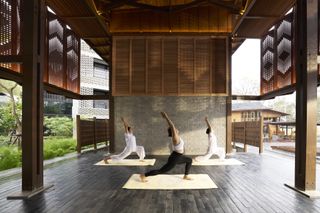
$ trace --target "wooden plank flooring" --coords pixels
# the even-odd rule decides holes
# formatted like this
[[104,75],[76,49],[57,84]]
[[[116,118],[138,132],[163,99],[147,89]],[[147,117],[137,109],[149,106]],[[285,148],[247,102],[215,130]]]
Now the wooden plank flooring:
[[[133,173],[140,173],[150,169],[152,167],[105,167],[93,166],[93,164],[100,160],[104,153],[100,151],[87,153],[76,159],[72,159],[55,165],[45,170],[45,184],[55,184],[53,188],[26,201],[16,200],[6,200],[6,196],[20,190],[21,184],[21,179],[15,178],[0,181],[0,212],[100,212],[110,212],[114,213],[123,212],[131,212],[143,213],[148,212],[189,213],[202,212],[239,213],[243,212],[262,213],[284,212],[289,213],[296,212],[301,213],[320,212],[320,200],[309,199],[283,185],[285,183],[292,183],[294,171],[294,160],[287,158],[273,157],[268,154],[259,155],[250,153],[232,155],[246,164],[242,166],[209,166],[205,167],[197,166],[191,168],[191,173],[206,173],[212,178],[219,188],[207,190],[127,190],[120,188]],[[166,162],[166,156],[156,156],[157,160],[155,168]],[[170,173],[183,173],[184,165],[180,165]]]

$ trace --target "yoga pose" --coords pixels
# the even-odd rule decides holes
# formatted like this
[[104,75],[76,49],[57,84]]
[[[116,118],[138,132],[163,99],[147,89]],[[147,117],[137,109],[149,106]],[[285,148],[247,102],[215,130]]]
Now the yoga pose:
[[159,169],[150,171],[144,174],[141,174],[140,177],[142,182],[147,182],[146,177],[165,173],[174,168],[176,164],[186,164],[185,167],[185,174],[183,178],[183,179],[187,180],[191,180],[192,179],[188,176],[192,163],[192,159],[183,155],[184,151],[184,142],[180,136],[179,137],[179,132],[176,128],[171,120],[170,120],[165,112],[160,112],[167,122],[169,126],[168,131],[168,136],[173,138],[172,139],[172,145],[173,151],[169,157],[167,163]]
[[143,160],[145,156],[145,151],[143,146],[137,146],[136,143],[136,139],[133,133],[132,129],[122,116],[121,119],[124,125],[125,132],[124,136],[125,136],[126,147],[124,149],[120,154],[108,156],[104,158],[104,161],[106,164],[109,163],[108,160],[116,161],[120,161],[124,159],[128,156],[133,152],[137,152],[136,153],[139,157],[140,161],[144,161]]
[[217,154],[218,155],[220,160],[223,160],[225,157],[225,152],[224,148],[219,148],[217,145],[217,138],[213,133],[212,128],[206,116],[205,120],[207,127],[206,134],[208,134],[208,138],[209,146],[206,154],[205,155],[196,157],[194,160],[199,162],[201,161],[205,161],[209,159],[213,154]]

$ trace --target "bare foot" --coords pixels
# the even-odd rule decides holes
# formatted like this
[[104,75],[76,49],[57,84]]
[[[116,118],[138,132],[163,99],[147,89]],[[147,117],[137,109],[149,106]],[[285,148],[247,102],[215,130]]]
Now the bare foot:
[[141,162],[147,162],[144,160],[138,160]]
[[146,177],[144,174],[140,174],[140,178],[141,182],[147,182]]
[[193,180],[193,179],[186,175],[184,175],[183,179],[186,180]]
[[108,160],[110,160],[110,157],[106,157],[102,160],[104,160],[105,164],[109,164]]

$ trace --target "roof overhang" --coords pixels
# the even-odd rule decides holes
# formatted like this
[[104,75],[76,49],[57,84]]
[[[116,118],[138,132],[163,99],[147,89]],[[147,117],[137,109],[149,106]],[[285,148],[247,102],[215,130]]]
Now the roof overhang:
[[256,38],[260,38],[278,21],[292,8],[295,3],[295,0],[249,0],[247,8],[243,15],[239,17],[232,33],[234,38],[235,39]]

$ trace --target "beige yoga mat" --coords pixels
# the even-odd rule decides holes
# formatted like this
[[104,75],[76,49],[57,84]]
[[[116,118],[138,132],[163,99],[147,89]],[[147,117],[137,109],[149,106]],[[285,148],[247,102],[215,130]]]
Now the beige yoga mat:
[[123,159],[125,160],[117,161],[108,160],[109,163],[107,165],[103,160],[93,165],[104,166],[153,166],[155,163],[156,159],[145,159],[142,161],[141,161],[138,159]]
[[192,174],[188,175],[194,180],[183,180],[183,174],[175,175],[164,174],[160,175],[152,176],[147,177],[148,182],[140,182],[140,174],[133,174],[122,188],[128,189],[132,189],[153,190],[172,190],[195,189],[209,189],[218,188],[211,178],[206,174]]
[[192,163],[193,166],[212,166],[229,165],[244,165],[244,163],[236,159],[230,158],[232,159],[226,159],[222,160],[218,159],[208,159],[210,160],[200,162],[194,161]]

